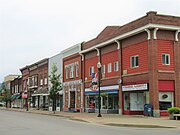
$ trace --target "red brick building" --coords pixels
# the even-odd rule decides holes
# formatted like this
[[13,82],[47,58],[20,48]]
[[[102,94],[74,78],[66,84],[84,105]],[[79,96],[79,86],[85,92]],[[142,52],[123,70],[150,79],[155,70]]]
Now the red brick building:
[[159,15],[155,12],[148,12],[146,16],[142,17],[123,26],[112,26],[107,27],[95,38],[87,42],[82,45],[82,50],[80,53],[83,59],[82,64],[82,76],[85,98],[83,102],[86,111],[92,108],[91,101],[95,102],[95,112],[98,107],[97,100],[97,90],[93,89],[91,84],[92,80],[91,73],[97,73],[97,63],[100,62],[102,66],[101,69],[102,72],[101,77],[101,111],[105,113],[115,113],[132,115],[130,114],[143,114],[145,104],[151,104],[153,108],[153,114],[156,118],[161,115],[167,115],[167,108],[173,106],[180,107],[180,33],[180,17],[163,15]]
[[48,89],[48,58],[44,59],[20,69],[22,74],[23,89],[22,98],[27,99],[27,98],[29,99],[28,102],[29,107],[43,108],[48,105],[48,94],[49,96]]
[[81,48],[81,44],[77,44],[61,52],[63,57],[63,95],[63,111],[75,111],[79,112],[82,111],[83,103],[82,104],[83,99],[82,90],[82,85],[81,62],[81,57],[79,54],[79,52]]
[[22,108],[23,107],[22,100],[22,78],[23,77],[19,76],[15,78],[13,78],[15,79],[11,81],[10,84],[11,99],[11,107],[16,108]]

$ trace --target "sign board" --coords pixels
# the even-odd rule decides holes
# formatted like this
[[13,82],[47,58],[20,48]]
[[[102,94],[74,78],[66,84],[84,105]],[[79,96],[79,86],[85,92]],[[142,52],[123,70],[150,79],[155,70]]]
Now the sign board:
[[137,84],[135,85],[128,85],[122,86],[122,91],[129,91],[142,90],[148,90],[148,85],[146,84]]

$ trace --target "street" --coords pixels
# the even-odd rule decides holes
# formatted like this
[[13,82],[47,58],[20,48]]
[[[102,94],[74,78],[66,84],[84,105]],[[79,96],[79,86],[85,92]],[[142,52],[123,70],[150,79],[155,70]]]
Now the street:
[[180,129],[176,128],[146,128],[148,129],[142,128],[118,127],[100,125],[98,124],[93,124],[85,122],[74,121],[64,117],[51,116],[45,115],[36,114],[20,112],[8,111],[4,110],[0,110],[0,135],[59,135],[57,134],[64,135],[116,135],[145,135],[143,134],[149,135],[153,135],[151,134],[158,135],[179,135],[180,133]]

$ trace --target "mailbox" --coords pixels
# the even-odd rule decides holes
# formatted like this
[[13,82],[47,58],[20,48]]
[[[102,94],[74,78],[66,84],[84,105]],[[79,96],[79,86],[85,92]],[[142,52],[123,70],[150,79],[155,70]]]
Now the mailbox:
[[153,106],[150,104],[145,104],[144,107],[144,115],[147,116],[153,116]]

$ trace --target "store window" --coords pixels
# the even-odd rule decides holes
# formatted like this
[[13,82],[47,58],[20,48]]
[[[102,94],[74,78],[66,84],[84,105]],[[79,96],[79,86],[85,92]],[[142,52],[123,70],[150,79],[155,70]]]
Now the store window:
[[170,55],[168,54],[162,54],[162,64],[166,65],[170,65]]
[[130,93],[124,93],[124,110],[130,110]]
[[162,110],[167,110],[169,108],[173,106],[173,92],[159,92],[159,109]]
[[118,95],[116,94],[111,94],[113,95],[108,95],[108,108],[106,109],[116,109],[117,111],[118,107],[118,103],[119,99],[118,101]]

